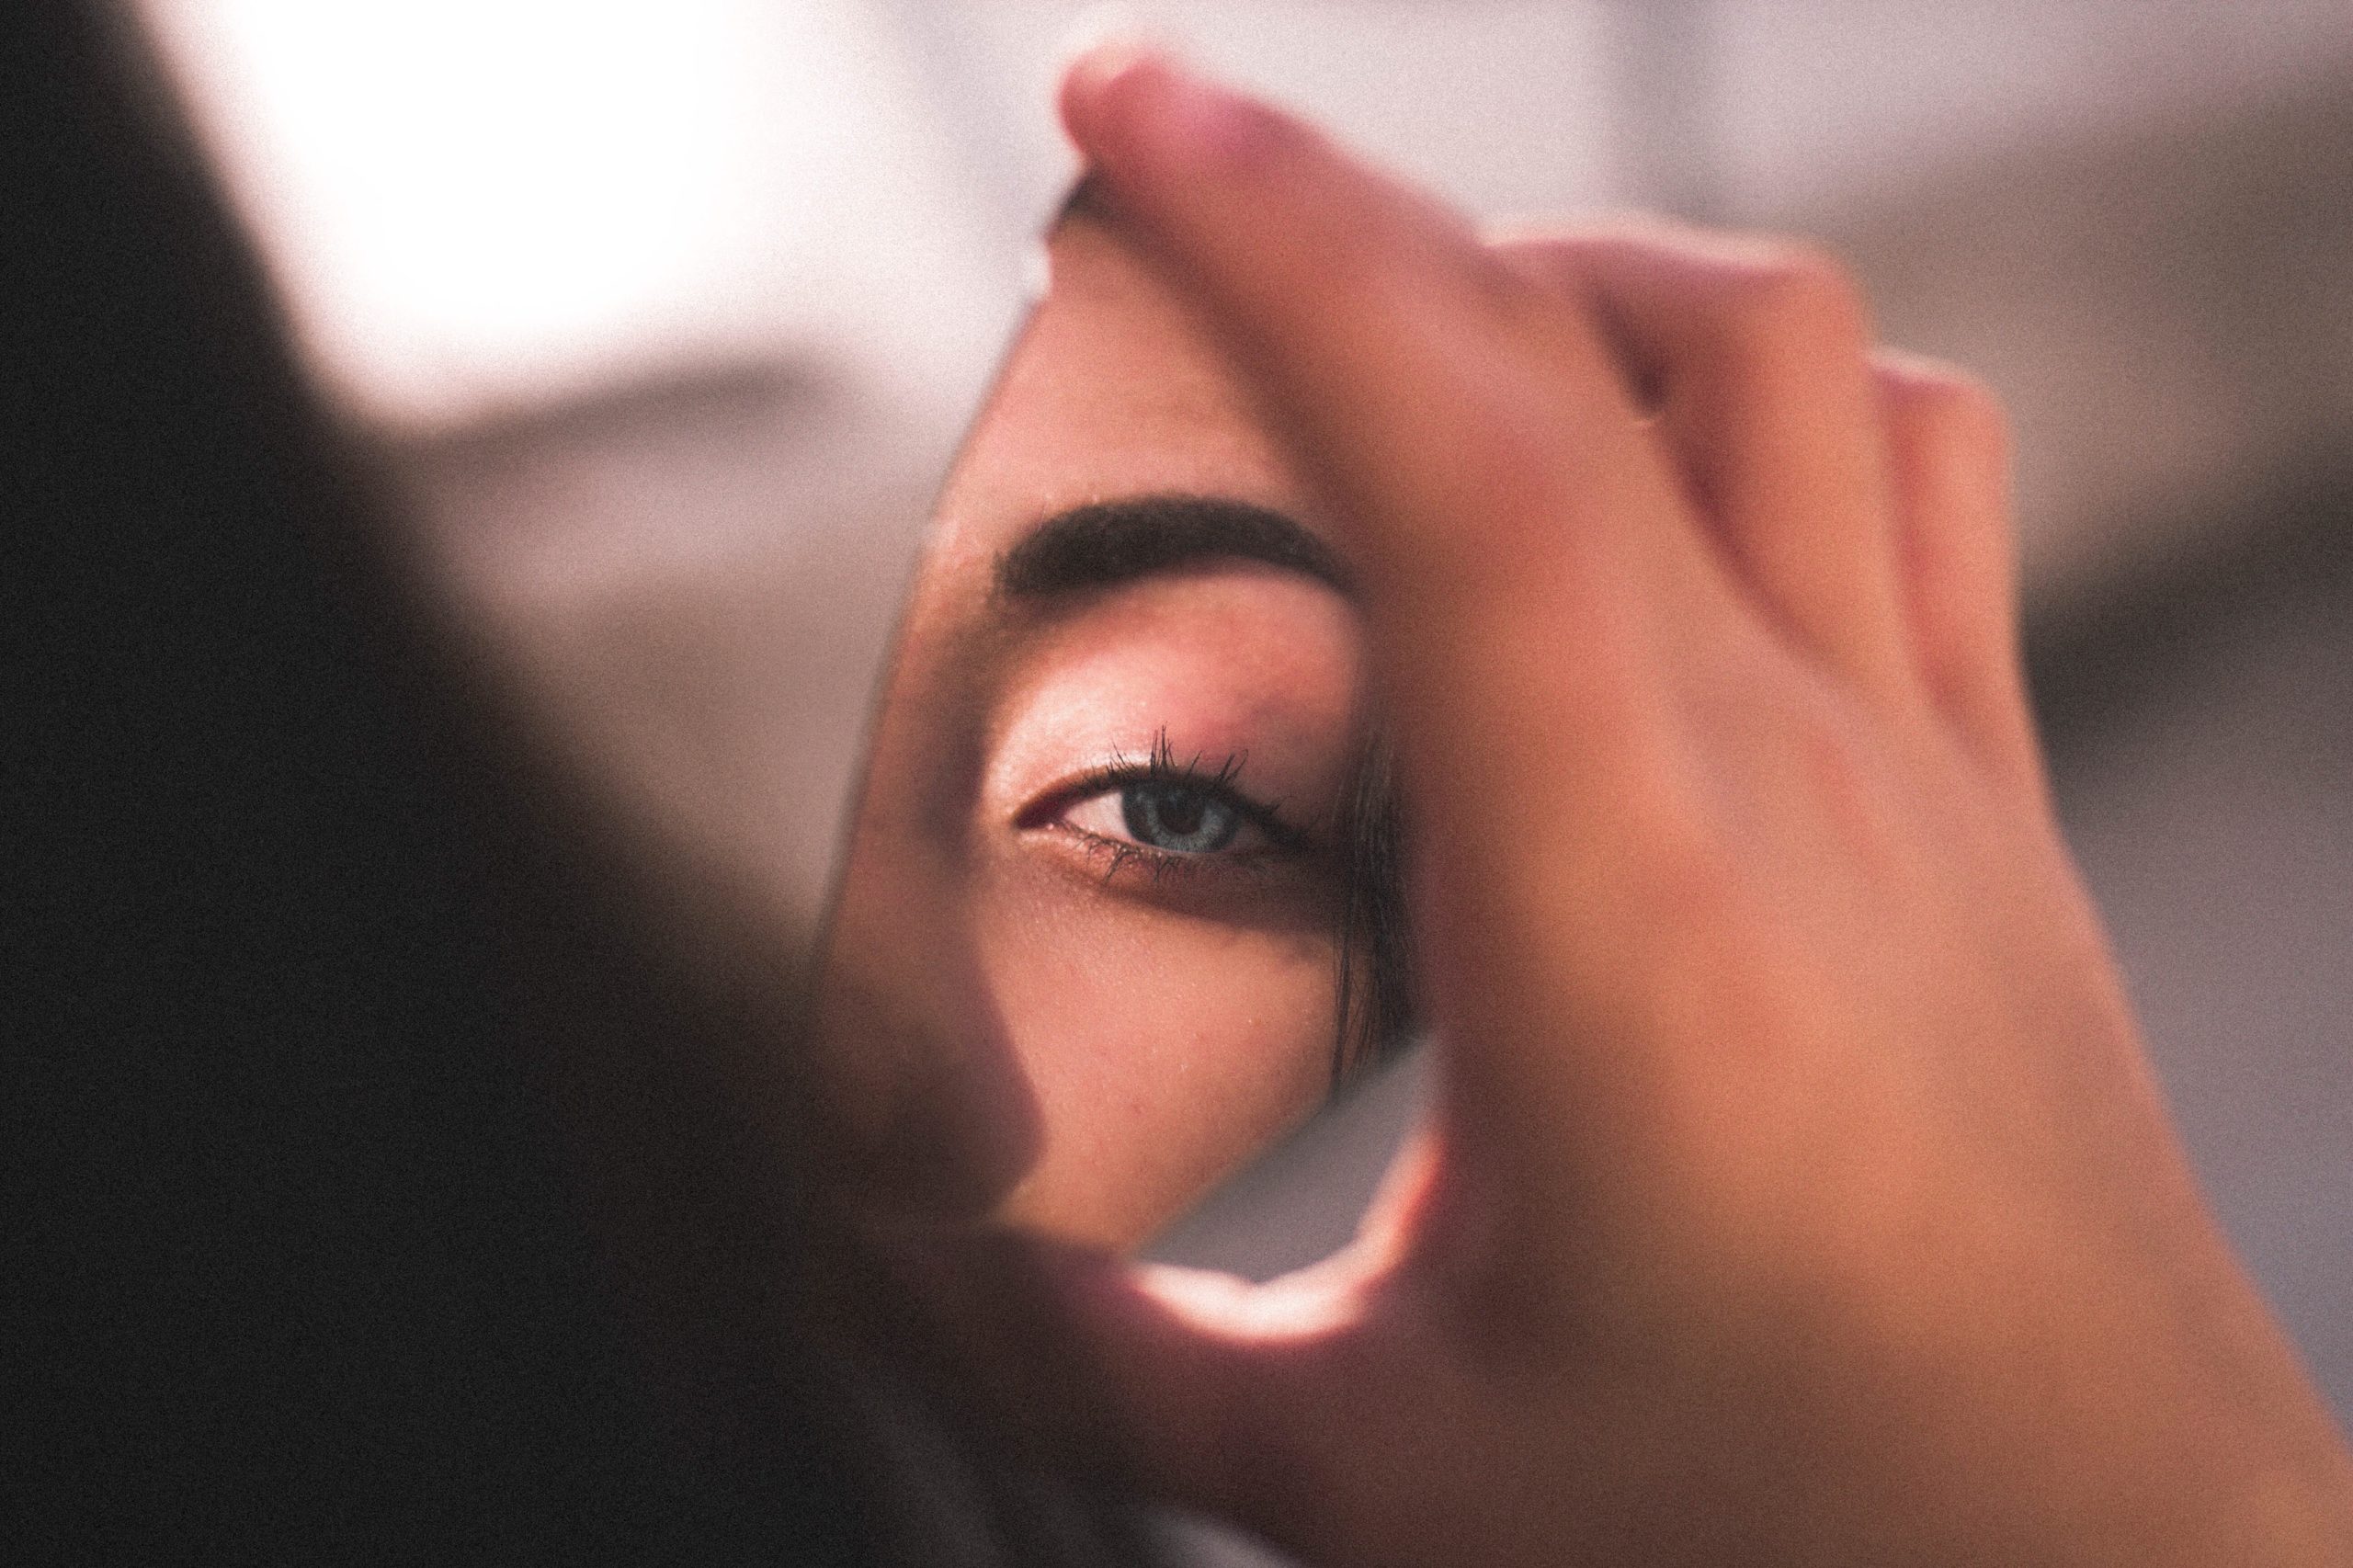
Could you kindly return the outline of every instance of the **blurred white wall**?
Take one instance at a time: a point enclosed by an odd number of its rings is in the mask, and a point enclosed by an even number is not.
[[[2353,428],[2353,314],[2330,285],[2353,218],[2353,6],[2327,0],[1168,0],[1106,8],[1068,0],[143,0],[187,68],[315,349],[369,418],[423,430],[718,363],[804,357],[852,321],[892,336],[879,363],[919,363],[929,346],[973,330],[951,279],[1069,167],[1047,105],[1054,64],[1074,32],[1116,18],[1330,120],[1368,149],[1495,218],[1645,205],[1829,234],[1854,256],[1893,336],[1978,367],[2008,396],[2022,426],[2021,487],[2031,591],[2056,604],[2228,521],[2221,493],[2292,449]],[[894,209],[878,192],[922,190]]]
[[[1051,176],[1017,183],[975,163],[962,97],[936,89],[917,38],[870,0],[142,0],[275,267],[296,325],[331,387],[371,425],[416,435],[604,392],[627,381],[760,360],[836,376],[990,363],[1006,324],[993,278],[1040,213]],[[878,391],[922,401],[932,380],[918,374]]]

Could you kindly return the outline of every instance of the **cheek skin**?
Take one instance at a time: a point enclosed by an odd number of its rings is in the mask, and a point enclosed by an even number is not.
[[[941,631],[920,604],[914,610],[879,720],[841,889],[828,923],[809,1053],[822,1085],[836,1170],[847,1189],[900,1208],[967,1213],[993,1207],[1031,1165],[1039,1145],[1038,1121],[1017,1064],[989,1022],[996,1012],[968,931],[969,872],[958,849],[970,811],[974,738],[960,718],[959,689],[933,658]]]
[[[1043,1134],[1024,1070],[995,1020],[1000,1015],[964,909],[965,883],[955,869],[918,836],[863,832],[835,915],[818,990],[813,1055],[822,1067],[837,1178],[859,1199],[915,1212],[979,1213],[992,1210],[1034,1164]]]
[[[1124,590],[1113,617],[1064,619],[1024,644],[1021,665],[983,695],[949,659],[958,631],[987,620],[995,561],[1040,518],[1088,500],[1163,493],[1228,496],[1305,515],[1305,492],[1247,409],[1222,358],[1148,265],[1097,224],[1064,222],[1051,236],[1053,279],[949,480],[918,577],[859,814],[850,869],[822,984],[820,1059],[835,1083],[850,1157],[863,1179],[926,1207],[991,1208],[1053,1233],[1123,1249],[1141,1243],[1328,1093],[1337,960],[1327,911],[1306,876],[1157,902],[1130,896],[1066,835],[1015,834],[1012,817],[1056,772],[1147,756],[1158,733],[1211,760],[1246,751],[1242,781],[1302,830],[1345,771],[1359,669],[1349,613],[1327,589],[1244,569]],[[1000,754],[989,723],[1019,699],[1024,680],[1061,727],[1031,734],[1028,763]]]
[[[923,1210],[987,1208],[1051,1234],[1124,1251],[1142,1244],[1264,1146],[1314,1109],[1328,1094],[1337,949],[1321,922],[1285,921],[1249,928],[1110,895],[1098,873],[1074,875],[1063,857],[1002,840],[993,853],[952,857],[888,812],[860,834],[821,989],[820,1028],[856,1186]]]
[[[1004,1207],[1007,1217],[1064,1238],[1122,1249],[1139,1245],[1256,1152],[1318,1106],[1329,1089],[1336,953],[1332,939],[1319,935],[1243,930],[1142,908],[1089,908],[1084,885],[1038,867],[1008,861],[994,869],[977,901],[983,968],[1035,1105],[1041,1142],[1037,1161]]]
[[[1337,955],[1318,881],[1289,871],[1220,880],[1216,891],[1138,898],[1133,871],[1112,880],[1064,834],[1015,829],[1026,790],[1117,752],[1140,756],[1162,727],[1207,753],[1248,752],[1243,779],[1302,812],[1332,793],[1347,759],[1358,669],[1347,611],[1324,589],[1261,574],[1231,573],[1128,591],[1100,622],[1082,618],[1049,644],[1005,707],[1025,713],[997,743],[981,743],[972,794],[958,784],[961,723],[929,699],[923,662],[904,665],[885,710],[822,988],[820,1042],[858,1183],[922,1209],[987,1207],[1063,1236],[1123,1249],[1140,1244],[1324,1099],[1329,1088]]]
[[[1124,1249],[1141,1244],[1323,1101],[1331,1088],[1338,956],[1326,874],[1301,861],[1154,890],[1144,869],[1106,870],[1067,832],[1014,826],[1028,805],[1079,768],[1146,755],[1161,732],[1179,759],[1198,751],[1211,767],[1241,754],[1237,784],[1313,833],[1326,830],[1352,756],[1360,664],[1348,609],[1330,590],[1272,572],[1234,568],[1131,588],[1066,625],[1008,697],[980,791],[970,927],[1000,1029],[1032,1094],[1039,1138],[1036,1160],[1006,1205],[1007,1216],[1059,1236]]]

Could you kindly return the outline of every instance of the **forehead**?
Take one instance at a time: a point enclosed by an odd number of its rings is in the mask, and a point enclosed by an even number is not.
[[[1001,551],[1039,518],[1095,499],[1156,493],[1224,495],[1296,513],[1305,499],[1220,351],[1152,268],[1106,227],[1089,219],[1065,219],[1051,238],[1051,283],[980,419],[942,501],[942,543],[953,553]]]

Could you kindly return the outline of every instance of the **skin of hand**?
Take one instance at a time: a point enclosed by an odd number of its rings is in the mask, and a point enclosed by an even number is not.
[[[900,1246],[965,1396],[1029,1438],[1329,1563],[2353,1562],[2353,1463],[2307,1377],[2212,1221],[2170,1128],[2102,935],[2052,817],[2017,654],[2004,421],[1990,395],[1956,372],[1875,350],[1857,292],[1832,262],[1793,245],[1639,225],[1495,244],[1290,119],[1141,51],[1083,59],[1064,85],[1063,117],[1119,218],[1234,355],[1271,421],[1347,528],[1410,805],[1425,994],[1441,1064],[1432,1118],[1349,1250],[1272,1286],[1151,1269],[1003,1234]]]

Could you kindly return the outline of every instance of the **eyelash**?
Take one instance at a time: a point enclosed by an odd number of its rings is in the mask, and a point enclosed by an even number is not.
[[[1212,770],[1204,769],[1202,753],[1178,763],[1165,729],[1157,733],[1150,755],[1141,763],[1119,756],[1058,790],[1045,806],[1057,815],[1075,802],[1140,784],[1171,786],[1198,791],[1226,804],[1264,835],[1275,854],[1300,854],[1313,848],[1307,835],[1280,816],[1279,802],[1258,802],[1235,785],[1248,754],[1231,754]],[[1108,858],[1103,879],[1108,882],[1130,866],[1146,870],[1155,883],[1173,878],[1214,874],[1250,867],[1255,856],[1191,854],[1163,850],[1065,826]]]

